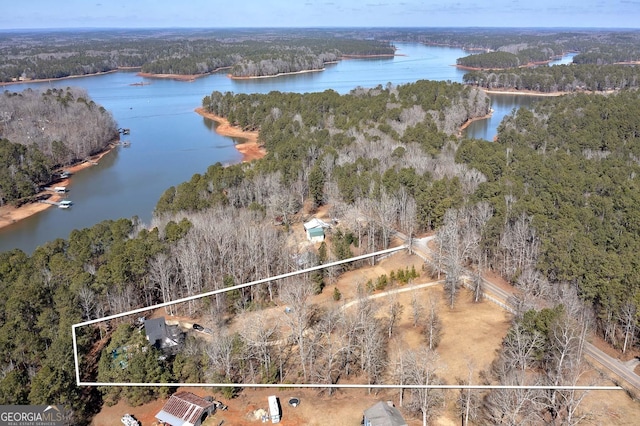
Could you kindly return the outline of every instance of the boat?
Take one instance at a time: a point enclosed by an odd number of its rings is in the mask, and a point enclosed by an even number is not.
[[[64,209],[70,208],[72,206],[73,202],[69,200],[63,200],[58,203],[58,207]]]

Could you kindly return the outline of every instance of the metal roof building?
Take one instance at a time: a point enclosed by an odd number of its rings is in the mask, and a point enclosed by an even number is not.
[[[210,402],[190,392],[180,392],[171,396],[160,412],[157,413],[155,417],[163,424],[173,426],[200,426],[206,417],[216,410],[214,402]]]

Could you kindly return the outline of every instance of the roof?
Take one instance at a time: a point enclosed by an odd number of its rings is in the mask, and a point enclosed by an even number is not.
[[[365,422],[365,425],[378,426],[408,426],[398,409],[386,403],[381,401],[364,411],[365,418],[369,423]]]
[[[317,218],[313,218],[308,222],[304,223],[304,227],[307,231],[311,229],[320,227],[321,228],[326,228],[330,227],[330,225]]]
[[[324,236],[324,229],[320,227],[316,227],[318,228],[314,228],[308,229],[308,233],[310,237],[315,237]]]
[[[206,410],[215,404],[206,400],[190,392],[180,392],[171,396],[160,412],[156,413],[156,418],[173,426],[194,425],[199,421]]]
[[[161,340],[167,337],[166,325],[164,317],[158,317],[160,318],[149,319],[144,322],[145,333],[150,342],[153,344],[158,340]]]

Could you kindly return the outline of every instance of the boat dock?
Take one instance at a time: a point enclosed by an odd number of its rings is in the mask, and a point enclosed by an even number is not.
[[[69,208],[73,204],[71,201],[67,200],[63,200],[59,202],[47,200],[39,200],[40,204],[41,203],[58,206],[56,207],[61,208]]]

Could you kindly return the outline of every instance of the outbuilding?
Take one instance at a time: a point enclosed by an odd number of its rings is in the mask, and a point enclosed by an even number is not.
[[[308,240],[312,242],[320,242],[324,241],[325,235],[324,229],[331,227],[330,225],[317,218],[314,218],[307,222],[303,224],[307,235]]]
[[[208,416],[215,412],[216,409],[214,400],[209,401],[201,397],[190,392],[180,392],[171,396],[160,412],[157,413],[155,417],[159,421],[161,425],[174,426],[200,426]]]
[[[381,401],[364,411],[364,420],[363,422],[364,426],[407,426],[407,423],[397,408],[389,401],[385,403]]]

